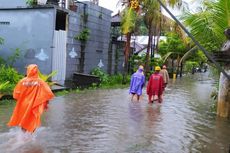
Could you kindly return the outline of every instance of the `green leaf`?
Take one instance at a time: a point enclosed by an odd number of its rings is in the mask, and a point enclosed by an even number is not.
[[[137,16],[135,11],[131,8],[130,8],[126,10],[125,10],[122,18],[121,25],[122,23],[121,29],[123,34],[126,34],[133,31],[135,27],[135,23],[137,19]]]
[[[50,83],[49,79],[57,74],[57,71],[54,71],[47,75],[46,74],[42,74],[39,70],[38,74],[41,79],[46,82],[49,82]]]
[[[9,81],[8,81],[4,83],[0,83],[0,91],[4,90],[7,86],[9,83]]]

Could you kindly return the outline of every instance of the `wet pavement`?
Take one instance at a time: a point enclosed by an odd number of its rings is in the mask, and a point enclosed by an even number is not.
[[[55,98],[50,104],[49,110],[43,116],[42,127],[37,130],[34,135],[26,135],[20,132],[19,128],[9,128],[6,126],[15,104],[0,104],[0,153],[82,153],[228,153],[230,142],[230,120],[216,117],[210,110],[212,103],[210,99],[211,92],[216,83],[214,80],[200,74],[197,74],[191,77],[183,77],[182,79],[172,80],[165,93],[163,103],[148,104],[145,90],[140,102],[131,102],[128,93],[128,88],[124,89],[98,90],[89,90],[81,93],[68,95]]]

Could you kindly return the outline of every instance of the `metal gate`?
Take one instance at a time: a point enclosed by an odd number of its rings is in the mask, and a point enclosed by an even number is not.
[[[57,73],[56,75],[52,77],[52,81],[58,82],[59,84],[64,85],[65,78],[66,74],[66,52],[67,36],[67,32],[65,31],[60,30],[58,31],[55,30],[54,33],[54,38],[53,42],[54,46],[53,53],[52,65],[52,69],[53,71],[57,71]]]

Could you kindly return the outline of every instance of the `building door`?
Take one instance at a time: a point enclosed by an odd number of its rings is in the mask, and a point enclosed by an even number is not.
[[[54,41],[53,39],[54,45],[53,54],[52,65],[52,69],[53,71],[57,71],[57,73],[56,75],[52,77],[52,81],[58,82],[59,84],[64,85],[65,78],[66,74],[66,52],[67,36],[67,32],[62,30],[55,30],[54,33]]]

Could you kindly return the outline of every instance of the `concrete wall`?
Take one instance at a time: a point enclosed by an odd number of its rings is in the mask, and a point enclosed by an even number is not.
[[[84,26],[90,30],[89,39],[86,44],[85,53],[84,73],[90,73],[90,71],[98,66],[100,60],[100,58],[104,66],[102,68],[102,69],[107,72],[108,68],[108,54],[110,38],[111,13],[112,13],[110,10],[103,8],[88,2],[83,2],[87,5],[85,11],[88,16],[87,22],[84,23],[83,18],[82,18],[84,14],[84,4],[78,4],[78,9],[76,13],[75,13],[71,11],[69,14],[69,23],[68,36],[67,51],[67,55],[69,55],[73,49],[77,53],[77,57],[75,57],[67,56],[67,79],[72,77],[73,72],[79,72],[80,46],[81,42],[76,40],[75,41],[74,36],[80,33],[80,32],[84,27]]]
[[[67,43],[67,58],[66,75],[66,79],[72,79],[73,75],[73,73],[78,71],[79,58],[80,54],[80,42],[76,41],[75,42],[74,36],[78,33],[80,32],[79,26],[80,14],[70,11],[69,13],[68,20],[68,26]],[[71,53],[76,53],[72,55]]]
[[[0,8],[12,8],[21,7],[25,7],[26,5],[26,0],[0,0]]]
[[[108,68],[108,54],[110,39],[111,18],[111,16],[112,12],[106,9],[101,8],[103,7],[99,7],[96,5],[92,5],[92,3],[89,3],[88,8],[88,14],[89,14],[88,18],[87,27],[89,27],[90,31],[90,38],[88,42],[88,46],[87,51],[88,53],[86,57],[86,61],[88,61],[87,66],[85,69],[86,72],[90,72],[94,67],[95,69],[95,65],[99,65],[100,58],[104,66],[103,65],[102,69],[107,72]]]
[[[33,63],[38,64],[40,70],[44,73],[49,73],[53,70],[51,68],[52,60],[52,54],[53,36],[55,16],[55,8],[46,8],[44,9],[0,9],[0,37],[4,38],[4,43],[1,47],[1,56],[5,59],[14,53],[15,49],[19,47],[21,56],[19,60],[14,65],[20,72],[24,73],[25,69],[24,67],[28,64]],[[2,24],[6,22],[8,24]]]
[[[53,34],[55,28],[56,12],[56,8],[26,8],[4,9],[7,7],[11,8],[26,5],[20,0],[15,0],[15,4],[9,4],[4,1],[4,8],[0,8],[0,23],[11,23],[9,24],[0,24],[0,37],[5,38],[5,44],[1,47],[3,51],[0,56],[6,58],[14,52],[10,49],[20,48],[22,56],[20,60],[14,65],[20,72],[24,72],[24,67],[29,63],[35,63],[39,65],[40,69],[43,73],[50,73],[52,69]],[[86,44],[85,52],[84,73],[88,74],[94,68],[98,67],[99,61],[101,60],[104,66],[102,68],[106,73],[108,69],[108,54],[110,39],[111,15],[112,11],[98,6],[88,2],[78,3],[78,7],[77,12],[64,10],[68,12],[67,19],[67,51],[66,79],[72,79],[74,72],[78,72],[79,70],[80,48],[81,42],[74,39],[74,36],[79,34],[82,30],[84,26],[90,30],[89,39]],[[83,20],[84,11],[88,17],[84,24]],[[43,59],[39,58],[44,52],[48,58]],[[3,0],[0,0],[3,7]]]
[[[112,44],[112,74],[116,74],[121,73],[124,71],[124,48],[125,44],[123,43],[118,43],[116,44]]]

